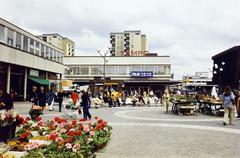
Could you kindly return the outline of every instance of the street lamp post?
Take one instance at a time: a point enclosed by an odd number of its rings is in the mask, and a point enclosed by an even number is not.
[[[106,62],[107,62],[106,58],[108,53],[110,52],[111,48],[108,48],[108,51],[106,53],[102,54],[101,55],[101,50],[97,50],[98,54],[103,58],[103,79],[105,82],[106,74]]]

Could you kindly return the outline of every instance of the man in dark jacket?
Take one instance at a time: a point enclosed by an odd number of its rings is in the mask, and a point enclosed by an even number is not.
[[[90,120],[92,116],[91,115],[89,111],[89,101],[90,101],[88,93],[84,91],[82,91],[82,95],[83,93],[82,97],[81,95],[82,101],[81,105],[83,109],[83,116],[86,121],[88,117]]]
[[[38,100],[37,97],[38,99],[37,95],[38,97],[37,92],[37,87],[36,86],[32,86],[32,91],[30,93],[30,103],[31,101],[33,105],[38,105]]]
[[[12,100],[10,95],[5,92],[5,89],[2,83],[0,83],[0,110],[8,110],[13,108],[13,100]]]

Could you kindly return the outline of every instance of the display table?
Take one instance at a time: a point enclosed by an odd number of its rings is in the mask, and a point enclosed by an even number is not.
[[[172,110],[175,114],[188,115],[194,115],[195,113],[195,106],[191,103],[193,102],[185,101],[180,101],[182,102],[177,101],[175,102],[173,102]]]
[[[199,111],[204,113],[207,114],[211,115],[215,113],[223,112],[224,111],[223,104],[222,102],[208,102],[200,100],[199,102],[198,100],[199,107]]]

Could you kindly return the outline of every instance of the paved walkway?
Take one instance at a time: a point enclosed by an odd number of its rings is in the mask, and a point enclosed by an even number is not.
[[[119,108],[111,108],[91,109],[92,116],[98,116],[108,121],[113,127],[112,139],[106,148],[101,151],[97,154],[98,158],[156,158],[164,157],[171,158],[222,158],[220,157],[229,158],[238,158],[239,156],[240,146],[238,142],[240,142],[240,119],[235,120],[235,125],[223,127],[222,124],[222,118],[200,114],[197,116],[183,116],[172,114],[163,114],[163,107],[121,107]],[[22,103],[15,103],[16,109],[22,114],[27,115],[30,107],[30,103],[24,102]],[[46,110],[43,115],[44,119],[49,119],[62,114],[55,111],[50,112]]]

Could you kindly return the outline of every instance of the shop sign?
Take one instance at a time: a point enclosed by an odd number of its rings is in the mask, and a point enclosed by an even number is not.
[[[144,78],[148,78],[153,77],[153,72],[149,71],[133,71],[130,73],[131,77],[137,77]]]
[[[28,75],[32,76],[39,77],[39,71],[38,70],[30,69],[30,74]]]
[[[103,86],[103,83],[95,83],[96,86]]]

